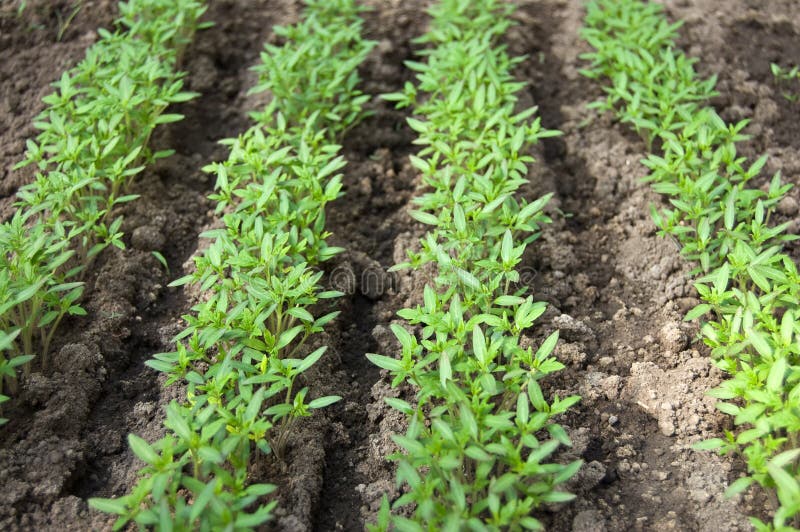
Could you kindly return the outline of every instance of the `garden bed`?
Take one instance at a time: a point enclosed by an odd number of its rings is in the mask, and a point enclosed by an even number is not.
[[[546,391],[583,398],[561,421],[575,443],[561,458],[582,458],[587,464],[568,485],[578,499],[538,515],[551,530],[750,530],[747,515],[767,516],[768,503],[759,491],[726,500],[724,488],[744,471],[741,461],[690,448],[696,440],[718,436],[730,423],[705,393],[722,380],[697,337],[698,329],[681,318],[698,303],[687,264],[672,241],[657,237],[648,206],[662,200],[641,182],[646,145],[626,127],[585,107],[603,95],[597,83],[578,74],[587,45],[578,34],[585,14],[577,1],[521,1],[507,39],[511,52],[529,56],[515,74],[529,84],[521,103],[539,105],[544,127],[562,130],[565,135],[541,142],[523,195],[532,199],[551,192],[554,223],[528,248],[519,272],[537,299],[549,302],[549,310],[523,340],[537,344],[555,329],[562,331],[556,355],[568,368],[544,381]],[[216,140],[239,135],[263,98],[246,94],[257,78],[250,70],[275,24],[293,23],[302,11],[300,2],[214,0],[206,17],[217,25],[198,33],[182,59],[188,88],[203,95],[175,109],[187,119],[158,129],[153,142],[178,152],[144,172],[133,188],[143,197],[123,208],[126,250],[107,249],[89,270],[85,304],[90,316],[72,318],[60,329],[53,372],[28,379],[22,395],[3,411],[11,421],[0,429],[0,528],[5,530],[106,529],[114,521],[87,506],[86,498],[121,496],[133,485],[140,465],[125,443],[128,432],[153,440],[162,435],[163,407],[180,394],[160,385],[164,378],[143,364],[155,353],[167,351],[196,295],[166,285],[182,275],[202,242],[197,236],[216,222],[208,196],[214,180],[199,169],[228,153]],[[383,494],[397,495],[392,465],[383,458],[395,449],[389,434],[404,431],[404,419],[382,401],[397,394],[384,373],[366,360],[365,353],[395,354],[398,348],[389,328],[396,310],[420,302],[423,273],[388,273],[425,231],[407,212],[420,180],[408,161],[416,134],[404,123],[408,114],[376,99],[367,106],[375,113],[348,133],[343,143],[345,196],[327,208],[331,243],[348,249],[324,266],[329,286],[347,293],[339,302],[342,313],[325,331],[328,354],[310,371],[318,395],[341,394],[343,400],[304,422],[293,439],[285,468],[269,467],[258,473],[280,486],[277,530],[360,530],[375,519]],[[800,106],[783,99],[770,74],[769,62],[797,63],[800,58],[800,20],[793,2],[772,0],[767,11],[759,1],[666,1],[669,17],[685,20],[680,46],[699,59],[700,74],[718,74],[720,95],[711,102],[725,120],[752,119],[743,155],[770,154],[766,175],[780,169],[788,182],[800,183]],[[30,1],[21,15],[1,7],[0,37],[0,215],[8,216],[14,191],[32,176],[10,168],[20,159],[47,84],[75,62],[115,16],[114,2]],[[415,57],[411,39],[426,31],[425,1],[368,0],[364,35],[379,42],[360,71],[365,94],[395,92],[413,78],[402,62]],[[793,190],[778,211],[797,234],[799,190]],[[170,268],[167,273],[151,251],[162,252]],[[797,260],[800,247],[789,245],[790,254]],[[83,6],[64,28],[76,4]]]

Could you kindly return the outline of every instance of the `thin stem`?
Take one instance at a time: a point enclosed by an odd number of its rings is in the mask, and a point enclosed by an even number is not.
[[[51,342],[56,331],[66,312],[61,312],[52,325],[48,334],[42,346],[42,362],[43,370],[47,370],[49,363],[49,350]]]
[[[309,336],[310,336],[310,332],[306,331],[303,337],[300,342],[296,345],[286,358],[290,359],[294,358],[295,355],[298,351],[304,344]]]

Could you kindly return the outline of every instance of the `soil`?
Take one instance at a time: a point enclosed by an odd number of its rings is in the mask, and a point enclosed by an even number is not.
[[[657,237],[648,209],[662,200],[641,183],[646,146],[624,126],[585,107],[603,94],[596,83],[580,76],[582,7],[571,0],[521,0],[507,41],[513,53],[528,55],[516,75],[529,83],[521,104],[538,104],[544,125],[564,133],[537,146],[525,194],[530,199],[551,191],[553,222],[529,248],[520,272],[537,299],[549,302],[549,309],[525,340],[535,344],[557,328],[562,332],[557,354],[568,368],[545,382],[549,393],[582,395],[582,402],[561,420],[575,443],[560,458],[582,458],[587,464],[570,486],[577,500],[540,512],[548,529],[561,531],[640,530],[750,530],[747,515],[768,516],[770,503],[755,491],[727,500],[723,490],[743,472],[740,460],[691,450],[691,445],[731,427],[704,393],[721,381],[692,325],[681,316],[698,302],[685,264],[674,242]],[[86,498],[121,496],[135,483],[140,464],[126,446],[128,432],[153,440],[162,435],[163,407],[182,390],[162,387],[163,379],[143,364],[152,354],[167,350],[198,294],[165,286],[191,268],[192,258],[204,245],[198,234],[215,223],[212,204],[206,198],[214,183],[199,168],[227,156],[218,139],[234,136],[250,125],[247,113],[263,102],[263,96],[247,96],[262,41],[274,39],[272,24],[296,21],[303,4],[286,0],[215,0],[206,18],[218,24],[199,34],[184,59],[188,87],[203,96],[175,109],[187,119],[159,130],[153,142],[178,153],[145,172],[134,187],[142,198],[124,207],[127,250],[109,250],[91,267],[85,305],[90,315],[64,324],[57,342],[56,367],[48,374],[34,373],[3,414],[12,420],[0,432],[0,530],[108,530],[113,520],[87,507]],[[393,355],[398,348],[389,329],[398,309],[418,303],[425,277],[422,273],[386,273],[415,244],[425,229],[407,215],[420,182],[407,157],[416,150],[404,113],[376,99],[369,105],[373,114],[343,138],[345,196],[328,208],[331,242],[348,250],[325,266],[329,285],[348,294],[337,302],[341,314],[309,349],[328,344],[328,353],[309,376],[314,395],[341,394],[343,400],[299,425],[284,465],[268,464],[253,470],[253,480],[279,484],[279,510],[273,530],[360,530],[374,518],[383,495],[397,496],[392,465],[383,458],[394,450],[391,433],[404,431],[403,419],[385,405],[382,398],[402,394],[363,356],[370,351]],[[703,75],[717,74],[719,95],[711,102],[727,121],[750,119],[750,139],[740,150],[749,157],[769,153],[768,174],[779,170],[789,182],[800,182],[800,104],[788,103],[772,80],[769,62],[800,63],[800,21],[793,0],[770,0],[768,10],[757,0],[666,0],[668,16],[686,20],[679,46],[700,59],[696,69]],[[81,58],[100,26],[108,27],[117,12],[112,1],[30,1],[18,17],[15,2],[0,5],[0,213],[8,214],[15,190],[31,175],[10,169],[21,157],[48,84]],[[426,30],[426,0],[369,0],[364,30],[378,45],[361,70],[363,91],[372,94],[396,91],[412,78],[402,62],[415,56],[411,40]],[[800,188],[781,203],[778,219],[791,221],[797,233]],[[170,266],[167,273],[151,251],[161,251]],[[64,22],[78,4],[82,6],[66,27]],[[800,246],[792,245],[789,253],[800,258]]]

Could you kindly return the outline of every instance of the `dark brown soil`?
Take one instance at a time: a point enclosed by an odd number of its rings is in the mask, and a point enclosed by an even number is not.
[[[535,296],[550,303],[550,309],[525,341],[537,342],[556,328],[562,332],[557,352],[568,368],[546,382],[551,393],[582,395],[581,404],[562,419],[575,444],[562,458],[582,457],[587,464],[570,488],[579,496],[573,503],[543,510],[540,516],[552,530],[750,530],[746,515],[766,515],[768,504],[755,493],[725,500],[723,489],[742,472],[740,461],[691,450],[692,442],[719,434],[728,422],[704,393],[720,381],[694,328],[681,317],[696,301],[687,266],[672,242],[656,237],[648,206],[661,200],[642,184],[644,144],[609,117],[596,117],[585,105],[603,94],[595,83],[580,76],[578,54],[588,49],[578,36],[583,14],[579,1],[522,0],[508,42],[513,52],[529,55],[517,75],[530,83],[522,103],[539,105],[544,124],[565,134],[538,145],[526,197],[552,192],[554,222],[528,250],[522,271]],[[13,420],[0,430],[0,530],[106,530],[113,521],[86,506],[87,497],[123,495],[133,484],[140,464],[127,449],[126,434],[133,432],[153,441],[162,434],[163,406],[181,394],[179,389],[162,389],[160,376],[143,365],[152,354],[166,350],[198,294],[164,286],[191,266],[191,258],[203,245],[197,234],[215,223],[207,196],[214,183],[198,169],[227,155],[217,139],[233,136],[250,125],[246,114],[264,100],[244,94],[256,80],[249,70],[274,24],[295,21],[302,4],[285,0],[217,0],[206,17],[218,25],[201,33],[185,55],[188,87],[204,96],[175,110],[188,118],[160,131],[153,141],[178,153],[143,175],[134,191],[143,196],[124,210],[127,250],[106,252],[92,269],[86,303],[89,315],[62,328],[55,371],[32,376],[5,414]],[[331,348],[309,377],[314,395],[339,394],[344,400],[299,425],[285,464],[268,464],[253,471],[254,480],[278,483],[280,510],[273,530],[360,530],[375,517],[382,495],[397,496],[392,465],[383,458],[392,452],[391,432],[404,431],[403,419],[384,405],[383,397],[400,394],[363,356],[370,352],[393,354],[397,348],[389,328],[398,309],[418,303],[425,276],[419,273],[387,274],[425,230],[406,214],[419,182],[408,162],[414,136],[404,123],[407,115],[376,99],[369,105],[374,114],[342,139],[346,159],[345,196],[328,209],[332,243],[349,249],[326,266],[328,284],[348,294],[337,302],[341,315],[316,342]],[[795,184],[800,180],[800,105],[785,100],[771,78],[769,62],[800,63],[800,24],[793,1],[729,0],[670,0],[668,15],[686,20],[680,45],[702,60],[697,69],[720,77],[715,107],[726,120],[751,119],[751,140],[741,150],[748,155],[770,153],[769,168]],[[15,190],[31,176],[9,170],[21,157],[48,83],[77,61],[96,37],[95,28],[114,19],[113,2],[87,0],[58,40],[59,26],[79,2],[31,0],[18,18],[13,3],[0,7],[0,214],[7,213]],[[365,32],[379,44],[361,70],[365,92],[376,94],[398,90],[411,77],[402,62],[413,57],[411,39],[425,31],[427,0],[370,0]],[[780,216],[797,226],[799,190],[781,204]],[[170,263],[168,274],[150,252],[161,251]]]

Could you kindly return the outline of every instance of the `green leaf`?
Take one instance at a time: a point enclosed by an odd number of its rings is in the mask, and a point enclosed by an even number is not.
[[[296,338],[298,334],[304,330],[304,325],[298,325],[288,330],[284,331],[280,336],[276,345],[276,349],[282,349],[288,345]]]
[[[425,449],[422,443],[415,439],[405,436],[396,434],[391,436],[392,440],[398,445],[413,455],[425,455]]]
[[[25,288],[19,292],[14,300],[14,305],[18,305],[28,300],[38,293],[42,286],[46,281],[46,279],[40,279],[35,283]]]
[[[302,360],[301,364],[298,365],[296,369],[297,373],[302,373],[315,364],[327,350],[327,346],[321,346]]]
[[[734,404],[722,402],[718,402],[716,405],[717,409],[723,412],[732,416],[737,416],[740,412],[740,408]]]
[[[769,391],[778,392],[783,388],[784,377],[788,366],[787,362],[785,358],[778,358],[771,367],[767,379],[766,386]]]
[[[558,473],[554,479],[554,482],[556,485],[561,484],[572,478],[580,469],[583,465],[583,460],[575,460],[565,467]]]
[[[772,349],[765,337],[762,333],[756,331],[752,330],[747,331],[750,343],[762,357],[768,358],[772,358]]]
[[[732,497],[746,490],[755,480],[751,477],[741,477],[732,483],[725,491],[725,497]]]
[[[191,507],[190,517],[190,521],[194,522],[199,518],[214,495],[215,489],[217,483],[216,480],[212,480],[207,483],[195,500]]]
[[[219,465],[224,463],[225,458],[221,452],[217,449],[213,447],[207,446],[203,446],[199,448],[198,453],[199,457],[204,461],[212,463]]]
[[[402,371],[402,362],[399,360],[385,356],[376,354],[366,354],[368,360],[378,367],[388,370],[392,372],[397,372]]]
[[[527,425],[529,418],[529,399],[527,395],[520,393],[517,398],[517,405],[516,416],[519,422],[523,425]]]
[[[783,452],[772,458],[771,463],[778,467],[784,467],[789,465],[795,462],[800,454],[800,448],[795,448]]]
[[[443,388],[446,388],[448,380],[452,379],[452,369],[450,364],[450,360],[449,356],[447,352],[442,352],[439,357],[439,373],[440,383]]]
[[[21,355],[13,358],[7,361],[8,367],[13,368],[19,367],[32,361],[36,357],[33,355]]]
[[[114,200],[115,205],[118,204],[128,203],[137,199],[141,196],[137,194],[130,194],[128,195],[124,195],[119,197]]]
[[[510,230],[506,230],[504,234],[501,246],[501,259],[505,265],[506,264],[510,263],[512,255],[513,248],[513,244],[512,237]]]
[[[189,274],[177,279],[173,281],[168,284],[169,287],[175,287],[182,286],[191,282],[194,278],[194,274]]]
[[[191,441],[193,433],[188,423],[178,408],[177,403],[173,402],[167,407],[167,425],[182,439],[187,442]]]
[[[570,501],[574,499],[575,495],[566,492],[558,491],[553,491],[544,494],[540,497],[543,502],[552,503],[561,503]]]
[[[172,372],[175,368],[174,364],[166,361],[156,360],[152,359],[145,361],[145,365],[160,372],[167,373]]]
[[[163,124],[177,122],[183,120],[184,115],[175,113],[176,114],[169,114],[165,113],[158,116],[155,120],[155,124]]]
[[[439,219],[432,214],[421,211],[413,210],[409,211],[409,215],[416,220],[428,225],[439,226]]]
[[[487,357],[486,344],[484,335],[479,325],[475,325],[473,329],[473,350],[476,357],[482,366],[486,365]]]
[[[684,319],[686,321],[691,321],[705,315],[714,308],[709,304],[701,304],[696,306],[687,313]]]
[[[159,458],[158,454],[153,449],[145,440],[134,434],[130,434],[128,438],[129,444],[130,447],[136,456],[143,461],[151,465],[155,465]]]
[[[163,254],[157,251],[152,251],[151,253],[159,262],[164,268],[167,273],[169,274],[169,267],[166,259],[163,255]]]
[[[467,228],[465,214],[463,209],[460,204],[456,204],[453,213],[454,225],[456,229],[459,233],[465,232]]]
[[[265,484],[252,484],[247,487],[245,491],[249,495],[259,496],[259,497],[267,495],[274,492],[277,488],[277,486],[270,484]]]
[[[479,462],[492,462],[492,457],[488,453],[479,447],[474,445],[471,445],[466,448],[464,452],[466,456],[475,460]]]
[[[551,354],[555,347],[558,341],[559,335],[559,331],[555,331],[549,335],[539,348],[536,353],[535,358],[540,361]]]
[[[495,299],[494,304],[501,306],[515,306],[520,305],[525,302],[525,299],[518,296],[504,295]]]
[[[308,405],[310,409],[318,409],[323,408],[341,400],[342,398],[339,396],[327,396],[312,400]]]
[[[796,506],[800,500],[800,482],[784,469],[770,462],[767,466],[768,472],[777,486],[778,496],[782,505],[787,506]]]
[[[287,314],[299,319],[305,323],[313,323],[314,321],[313,315],[305,309],[301,307],[293,307],[287,311]]]
[[[128,511],[127,506],[123,499],[94,498],[90,498],[88,501],[89,506],[102,512],[120,515],[125,515]]]
[[[0,352],[8,349],[12,346],[15,339],[19,334],[21,330],[17,330],[10,333],[4,333],[0,330]]]
[[[528,395],[531,401],[531,403],[538,412],[549,412],[549,406],[545,400],[540,387],[537,381],[531,380],[528,385]]]
[[[711,438],[713,439],[704,440],[696,443],[692,445],[692,448],[696,450],[704,450],[706,451],[711,450],[715,450],[721,448],[725,443],[722,439],[718,438]]]
[[[481,285],[477,278],[474,275],[467,271],[459,268],[456,271],[458,277],[461,282],[471,289],[476,291],[480,291]]]
[[[415,118],[410,117],[406,119],[410,127],[415,131],[419,133],[425,133],[428,129],[428,124]]]
[[[406,329],[401,326],[397,324],[391,324],[390,328],[400,343],[404,350],[411,349],[413,344],[414,338]]]
[[[414,412],[413,406],[407,402],[399,398],[385,397],[384,402],[393,408],[405,414],[410,415]]]

